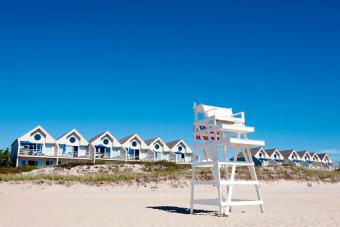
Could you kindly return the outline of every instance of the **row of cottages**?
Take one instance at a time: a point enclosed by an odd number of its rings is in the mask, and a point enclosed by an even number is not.
[[[99,161],[120,160],[165,160],[180,163],[190,163],[192,159],[192,152],[189,146],[181,139],[166,143],[159,137],[144,141],[136,134],[130,135],[118,140],[108,131],[99,134],[88,141],[76,130],[74,129],[66,133],[57,139],[55,139],[44,129],[40,125],[15,140],[11,146],[11,151],[12,159],[16,166],[28,165],[43,166],[47,166],[63,164],[68,162],[77,161],[93,161],[94,164]]]
[[[318,154],[314,152],[304,151],[297,151],[292,149],[290,150],[284,150],[280,151],[277,149],[265,149],[260,147],[258,148],[249,149],[251,154],[255,165],[260,166],[273,166],[285,164],[290,164],[306,168],[323,169],[332,169],[332,165],[333,163],[330,157],[326,153]],[[238,159],[241,160],[243,159],[243,154],[239,154]]]

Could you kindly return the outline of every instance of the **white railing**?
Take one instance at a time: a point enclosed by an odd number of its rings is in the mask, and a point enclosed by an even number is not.
[[[19,150],[19,155],[30,156],[55,156],[50,154],[45,154],[43,150],[36,149],[32,149],[22,148],[20,149]]]
[[[91,156],[90,154],[82,155],[81,155],[78,153],[76,152],[75,154],[74,152],[70,153],[66,152],[67,153],[60,153],[59,152],[58,157],[75,158],[90,158]]]
[[[132,155],[131,156],[127,156],[127,160],[140,161],[154,161],[154,157],[152,156],[140,157],[137,159],[134,158],[137,156]]]

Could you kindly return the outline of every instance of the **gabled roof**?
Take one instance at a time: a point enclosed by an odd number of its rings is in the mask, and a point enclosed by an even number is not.
[[[325,153],[320,153],[322,154],[317,154],[321,160],[323,160],[325,156],[329,156]]]
[[[37,126],[29,131],[30,132],[25,133],[25,134],[18,138],[18,140],[29,140],[29,139],[32,135],[34,132],[38,131],[42,132],[43,136],[46,138],[46,142],[49,143],[54,143],[57,141],[41,126],[39,125]]]
[[[319,160],[317,161],[321,161],[321,160],[317,153],[315,152],[310,152],[310,155],[313,161],[314,161],[314,157],[315,157]]]
[[[153,143],[158,139],[160,138],[158,137],[153,137],[155,138],[151,138],[144,141],[147,145],[151,145]]]
[[[176,139],[178,140],[171,141],[165,144],[170,148],[170,150],[173,152],[177,152],[177,150],[175,150],[176,146],[180,144],[181,142],[186,148],[186,153],[192,153],[192,151],[188,145],[181,139]]]
[[[67,132],[57,139],[57,142],[60,143],[66,143],[66,141],[69,135],[74,134],[79,137],[80,141],[80,145],[88,146],[86,145],[88,145],[88,141],[75,129],[73,129]]]
[[[310,153],[306,150],[302,151],[297,151],[297,153],[301,158],[306,154],[310,156],[308,157],[311,157]]]
[[[101,137],[106,133],[108,133],[108,131],[103,131],[105,132],[102,132],[98,134],[88,141],[90,142],[90,143],[96,140]]]
[[[133,135],[129,135],[125,137],[124,137],[119,141],[123,147],[128,147],[130,146],[129,141],[135,138],[140,141],[141,145],[141,149],[148,149],[148,145],[144,142],[138,134],[131,134]]]
[[[277,148],[273,148],[271,149],[267,149],[265,150],[269,157],[272,158],[279,159],[281,159],[279,160],[284,159],[284,157],[281,153]],[[276,154],[280,157],[279,158],[275,157],[275,153]]]
[[[330,157],[327,153],[320,153],[322,154],[317,154],[321,161],[322,161],[327,157],[330,163],[332,163],[332,161]]]
[[[251,155],[254,156],[260,151],[260,150],[265,151],[262,147],[258,147],[256,148],[251,148],[250,151]]]
[[[167,145],[170,149],[174,148],[177,144],[181,142],[181,139],[176,139],[178,140],[169,141],[171,142],[166,143]]]
[[[250,151],[252,157],[256,156],[256,155],[259,151],[263,151],[265,153],[265,158],[267,158],[266,156],[268,156],[268,153],[261,147],[257,147],[255,148],[251,148]],[[239,158],[244,158],[243,152],[239,152],[237,156]]]
[[[150,147],[148,148],[152,150],[151,146],[155,143],[159,141],[163,146],[163,150],[166,151],[170,151],[170,149],[166,143],[159,137],[156,137],[143,141]]]
[[[107,136],[111,138],[112,142],[112,145],[116,147],[120,147],[122,146],[120,142],[108,131],[105,131],[101,133],[92,138],[89,142],[92,143],[99,143],[102,141],[98,141],[102,138]]]
[[[291,155],[290,154],[294,152],[298,155],[294,149],[289,149],[291,150],[286,150],[280,151],[280,152],[285,159],[289,159],[287,158]],[[299,155],[298,157],[300,158]]]
[[[119,140],[120,143],[123,144],[129,140],[129,139],[135,135],[138,135],[136,134],[133,134],[126,136]]]
[[[266,149],[265,152],[270,156],[276,151],[280,153],[278,149],[274,148],[272,149]]]

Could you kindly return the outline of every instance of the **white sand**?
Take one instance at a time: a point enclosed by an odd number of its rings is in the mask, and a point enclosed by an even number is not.
[[[76,185],[69,187],[58,185],[34,185],[30,183],[15,184],[5,183],[0,183],[0,226],[8,227],[13,226],[100,226],[201,226],[207,227],[218,226],[325,226],[340,226],[340,184],[322,184],[313,183],[311,188],[306,183],[288,182],[283,181],[272,183],[262,183],[261,187],[265,205],[265,214],[260,213],[258,207],[235,207],[230,217],[218,217],[215,212],[204,212],[194,215],[189,215],[186,210],[189,206],[189,187],[173,189],[164,184],[158,185],[157,189],[150,188],[120,187],[110,187],[106,186],[100,187],[81,185]],[[236,195],[243,196],[254,195],[240,186],[234,190],[239,191]],[[216,193],[209,192],[209,188],[202,188],[199,193],[204,197],[214,196]],[[216,210],[216,207],[208,207],[200,206],[196,208],[207,210]]]

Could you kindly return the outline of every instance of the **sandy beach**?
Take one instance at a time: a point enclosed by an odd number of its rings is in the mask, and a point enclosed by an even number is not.
[[[340,184],[322,183],[312,183],[289,181],[281,181],[277,182],[266,182],[261,184],[265,205],[265,214],[260,213],[258,207],[234,207],[230,217],[219,217],[215,211],[217,207],[199,206],[195,215],[188,214],[189,200],[189,186],[171,187],[166,183],[144,187],[130,186],[92,186],[77,184],[69,186],[53,184],[11,183],[0,183],[0,214],[1,226],[90,226],[222,226],[332,226],[340,226]],[[203,197],[209,198],[214,196],[211,188],[203,187],[197,192]],[[240,187],[234,190],[236,194],[244,199],[251,190]]]

